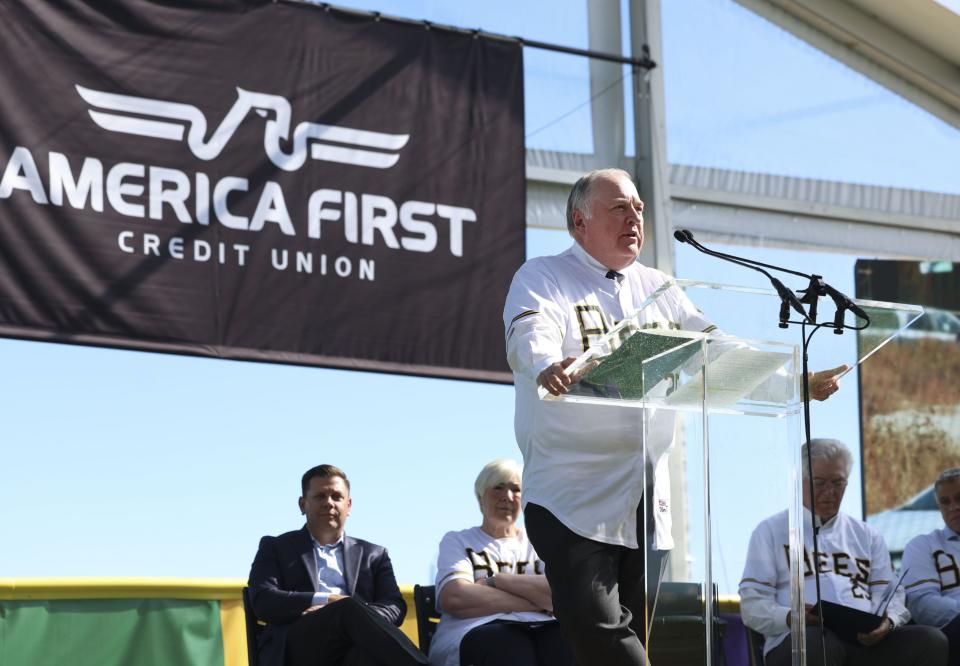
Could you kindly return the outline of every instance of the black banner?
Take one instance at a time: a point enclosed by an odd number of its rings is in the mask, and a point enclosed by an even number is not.
[[[503,300],[512,275],[524,259],[525,199],[521,46],[511,43],[300,4],[237,0],[183,4],[154,0],[0,2],[0,179],[0,335],[225,357],[506,381],[501,318]]]

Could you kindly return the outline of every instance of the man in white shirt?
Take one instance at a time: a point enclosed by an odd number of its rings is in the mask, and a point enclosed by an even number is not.
[[[557,256],[532,258],[515,275],[505,304],[504,317],[508,361],[514,375],[516,391],[515,431],[524,460],[523,498],[528,535],[545,563],[556,615],[580,663],[610,666],[647,664],[641,638],[646,610],[644,569],[659,573],[663,555],[671,546],[667,455],[673,439],[674,415],[636,409],[539,400],[539,385],[555,396],[567,392],[573,380],[565,371],[572,361],[618,322],[636,313],[648,296],[670,279],[666,274],[636,262],[643,242],[643,204],[628,173],[615,168],[586,173],[572,188],[567,205],[567,229],[575,241],[571,248]],[[711,332],[713,328],[679,288],[671,289],[640,313],[638,326]],[[813,374],[812,395],[821,400],[837,390],[836,370]],[[645,561],[648,535],[652,539],[649,568]],[[643,509],[646,501],[648,517],[645,534]],[[644,418],[648,437],[644,442]]]
[[[934,492],[945,526],[928,534],[917,536],[908,543],[903,554],[902,567],[905,572],[904,580],[908,607],[914,619],[918,623],[940,628],[947,637],[950,645],[950,665],[955,666],[960,663],[960,466],[944,470],[935,481]]]
[[[878,615],[886,589],[895,580],[886,544],[879,532],[864,522],[839,512],[852,462],[851,454],[840,441],[829,439],[814,439],[809,443],[812,460],[812,474],[807,471],[807,444],[802,450],[804,522],[804,597],[809,612],[817,598],[813,566],[820,572],[821,599]],[[765,666],[787,666],[792,663],[788,524],[787,512],[783,511],[761,522],[751,536],[743,577],[740,583],[741,614],[747,626],[765,635]],[[898,589],[887,606],[881,623],[873,632],[857,634],[855,641],[845,640],[829,629],[821,632],[818,615],[806,613],[806,644],[807,664],[818,665],[945,666],[947,657],[947,644],[943,635],[929,627],[906,624],[911,617],[905,607],[903,591]],[[817,552],[812,556],[811,510],[819,523]],[[811,476],[814,490],[811,500],[808,482]]]
[[[307,471],[301,479],[300,512],[306,517],[306,525],[300,530],[262,538],[249,577],[252,606],[257,619],[267,624],[258,635],[259,663],[263,666],[314,666],[321,663],[332,666],[411,666],[428,661],[399,630],[406,611],[406,605],[398,588],[387,551],[381,546],[345,535],[344,526],[352,508],[349,481],[343,471],[333,465],[319,465]]]

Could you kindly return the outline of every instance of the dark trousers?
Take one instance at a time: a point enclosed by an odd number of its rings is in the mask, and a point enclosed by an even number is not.
[[[949,644],[949,666],[960,666],[960,616],[958,616],[940,630],[947,637]]]
[[[353,598],[345,598],[301,617],[289,629],[286,640],[286,666],[403,666],[428,663],[426,659],[400,630],[361,602]]]
[[[841,640],[829,630],[825,631],[826,645],[826,662],[824,662],[820,627],[808,625],[806,629],[806,650],[808,666],[946,666],[948,651],[946,637],[938,630],[930,626],[907,625],[894,630],[878,643],[871,647]],[[764,659],[766,666],[790,666],[792,662],[792,642],[789,634],[780,644],[769,652]]]
[[[648,625],[646,591],[646,545],[641,537],[640,548],[636,549],[594,541],[573,533],[545,508],[529,503],[524,512],[527,533],[539,556],[545,563],[547,577],[551,590],[555,614],[580,666],[646,666],[647,658],[643,643]],[[656,578],[654,588],[659,584],[666,553],[653,551],[649,562],[651,574]],[[637,535],[643,535],[642,501],[638,511]]]
[[[473,628],[462,638],[460,645],[460,666],[574,666],[573,653],[564,639],[558,622],[527,623],[508,621],[495,621]]]

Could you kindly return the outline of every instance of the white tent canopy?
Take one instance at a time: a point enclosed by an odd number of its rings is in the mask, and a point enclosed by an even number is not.
[[[538,150],[527,150],[527,226],[564,229],[564,205],[570,185],[587,170],[616,164],[635,174],[652,219],[644,261],[669,271],[673,260],[669,245],[674,228],[688,228],[709,241],[831,251],[896,258],[960,260],[960,196],[908,189],[672,164],[666,162],[662,104],[663,78],[661,67],[633,80],[637,159],[611,148],[622,144],[624,118],[622,102],[611,103],[609,94],[592,100],[595,155]],[[956,127],[960,127],[960,28],[960,17],[933,0],[902,3],[897,0],[737,0],[740,4],[774,22],[830,55]],[[659,29],[661,0],[630,0],[632,45],[648,44],[654,61],[662,62]],[[591,11],[590,47],[620,43],[620,21],[616,13]],[[588,0],[588,7],[609,9],[609,3]],[[598,77],[607,63],[591,68],[591,77]],[[625,93],[622,86],[611,92],[619,97]]]

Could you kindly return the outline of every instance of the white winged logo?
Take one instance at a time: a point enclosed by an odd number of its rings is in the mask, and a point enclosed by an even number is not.
[[[210,161],[218,156],[251,110],[265,119],[264,148],[269,159],[278,167],[287,171],[295,171],[305,164],[308,153],[314,159],[381,169],[391,168],[399,158],[399,152],[408,142],[409,134],[390,134],[303,121],[291,132],[291,105],[285,97],[237,89],[238,98],[216,129],[207,138],[207,121],[202,111],[193,105],[154,99],[103,92],[75,85],[79,95],[92,107],[88,112],[95,123],[106,130],[175,141],[184,141],[197,158]],[[289,141],[292,148],[288,154],[281,147],[281,141]]]

